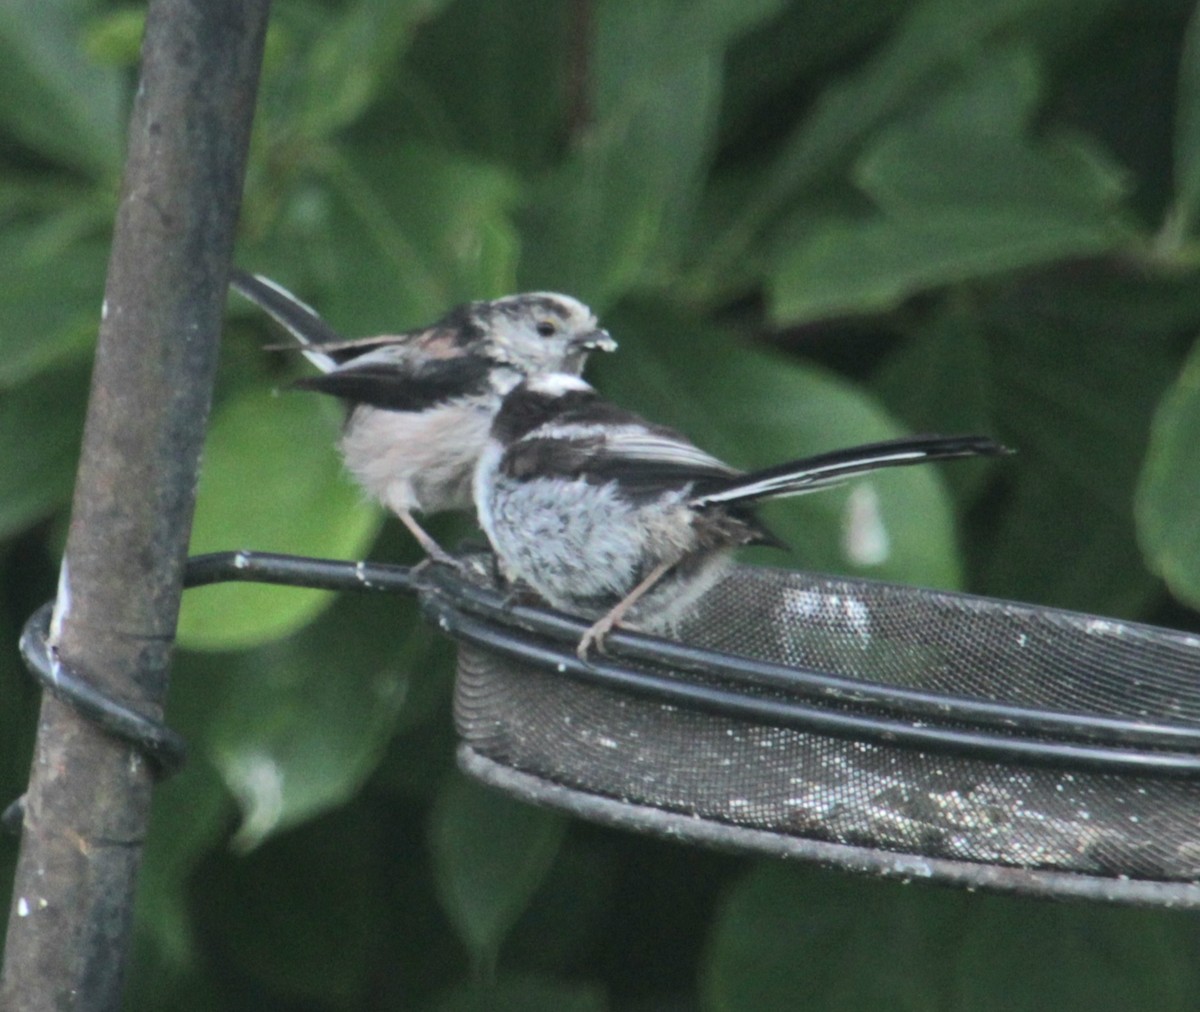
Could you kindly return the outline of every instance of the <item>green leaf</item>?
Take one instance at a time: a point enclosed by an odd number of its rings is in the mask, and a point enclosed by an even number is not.
[[[0,654],[0,699],[4,700],[3,711],[3,733],[0,737],[0,797],[17,798],[26,788],[30,779],[32,754],[37,728],[41,690],[28,673],[17,650],[9,649]],[[17,856],[17,841],[15,836],[7,848],[0,842],[0,904],[7,908],[9,892]],[[0,565],[0,575],[6,587],[19,587],[30,579],[29,568],[26,561],[10,553]],[[0,613],[0,639],[12,645],[17,642],[24,615]]]
[[[156,790],[151,830],[139,870],[136,908],[135,975],[154,979],[146,982],[146,989],[157,989],[198,971],[202,965],[201,946],[192,922],[188,891],[189,882],[200,860],[222,840],[229,820],[229,800],[211,764],[194,757],[182,773]]]
[[[732,464],[749,470],[824,451],[903,435],[905,430],[866,392],[822,370],[762,350],[739,346],[733,335],[671,317],[660,310],[623,313],[612,320],[622,343],[619,363],[596,363],[606,395],[659,421],[676,426],[700,446]],[[952,505],[936,468],[905,468],[873,476],[840,488],[770,504],[763,510],[769,527],[794,549],[793,553],[759,552],[755,556],[774,565],[856,574],[928,586],[955,587],[961,579]]]
[[[1133,494],[1145,454],[1153,412],[1176,371],[1174,348],[1179,327],[1197,319],[1197,291],[1194,278],[1152,280],[1131,276],[1118,266],[1090,271],[1073,270],[1015,287],[982,307],[982,326],[988,334],[996,419],[1004,441],[1018,451],[1002,472],[1009,489],[999,523],[985,544],[976,544],[978,588],[984,593],[1106,614],[1138,616],[1159,586],[1146,568],[1135,537]]]
[[[899,340],[870,384],[883,403],[914,432],[970,433],[993,434],[1003,431],[994,411],[995,396],[987,347],[978,316],[963,300],[949,300],[928,318],[920,322],[906,339]],[[943,472],[948,486],[967,501],[986,486],[986,480],[996,472],[973,468],[946,467]],[[1002,466],[1004,472],[1022,466],[1020,461],[1006,461]]]
[[[507,798],[501,793],[455,775],[444,784],[431,814],[430,841],[440,902],[479,968],[489,970],[494,966],[501,944],[531,899],[552,864],[567,825],[561,816]]]
[[[1091,229],[1110,236],[1117,231],[1114,216],[1117,201],[1125,192],[1124,174],[1095,151],[1070,140],[1034,145],[1016,137],[989,137],[962,130],[919,129],[889,131],[857,166],[857,181],[884,212],[895,217],[923,219],[931,213],[948,217],[955,212],[988,223],[989,219],[1027,221],[1043,216],[1047,229]]]
[[[1118,1012],[1131,1009],[1186,1009],[1195,1005],[1200,988],[1194,957],[1194,920],[1184,911],[1122,909],[1091,904],[1058,904],[998,897],[980,897],[961,920],[953,951],[952,1007],[990,1012],[1034,1012],[1052,1007]]]
[[[1200,608],[1200,527],[1197,510],[1200,499],[1200,462],[1196,450],[1200,442],[1200,346],[1198,342],[1178,378],[1162,400],[1155,415],[1145,462],[1137,487],[1136,514],[1138,534],[1147,565],[1163,578],[1176,597],[1195,608]]]
[[[203,886],[193,891],[198,923],[210,964],[241,980],[229,999],[250,990],[251,1002],[238,1008],[289,1007],[348,1009],[363,1008],[379,982],[371,974],[381,971],[379,955],[390,922],[381,857],[387,850],[376,823],[363,810],[345,809],[273,840],[242,859],[210,860],[197,871],[196,881]],[[275,1001],[262,1001],[264,985]],[[396,970],[391,959],[383,967]]]
[[[559,157],[568,107],[572,61],[579,59],[571,33],[573,8],[559,0],[523,0],[519,3],[495,3],[490,0],[458,0],[420,30],[400,74],[395,103],[384,116],[370,119],[372,129],[412,137],[527,173],[538,171]],[[459,71],[468,53],[470,72]]]
[[[954,937],[947,923],[970,899],[963,894],[906,888],[771,863],[759,865],[730,891],[719,909],[710,941],[702,985],[705,1007],[715,1010],[801,1008],[809,1010],[851,1008],[937,1009],[942,967],[952,958]]]
[[[304,68],[304,93],[299,102],[300,130],[309,135],[325,135],[352,124],[388,83],[419,25],[446,5],[447,0],[358,0],[344,8],[337,20],[326,22],[308,50]]]
[[[839,68],[890,29],[912,4],[907,0],[810,0],[802,4],[788,4],[777,16],[753,29],[730,48],[727,63],[727,80],[722,105],[723,133],[735,134],[762,113],[780,93],[827,70]]]
[[[522,288],[549,288],[577,293],[593,305],[602,306],[628,288],[643,285],[653,257],[660,247],[676,247],[682,240],[683,213],[698,196],[699,171],[703,166],[715,128],[720,79],[717,61],[697,59],[696,63],[649,82],[629,100],[629,108],[598,124],[594,134],[582,140],[578,154],[534,190],[524,230],[528,237],[521,265]]]
[[[330,153],[316,181],[293,195],[268,233],[239,256],[239,261],[282,281],[316,307],[329,322],[348,337],[400,330],[429,323],[458,302],[507,294],[513,290],[518,248],[510,213],[517,196],[516,184],[505,171],[422,145],[382,146],[376,141],[344,148],[345,156]],[[309,279],[296,282],[298,269]]]
[[[140,56],[141,44],[145,29],[146,13],[144,9],[127,7],[102,13],[86,24],[84,36],[84,50],[87,56],[97,64],[124,68],[136,66]]]
[[[1089,30],[1095,22],[1109,15],[1113,0],[1090,0],[1091,6],[1079,12],[1077,0],[990,0],[966,5],[952,0],[928,0],[908,6],[907,16],[871,54],[849,73],[830,74],[812,87],[819,89],[810,113],[777,147],[757,143],[754,148],[773,153],[771,163],[756,177],[739,211],[709,229],[703,256],[691,284],[711,301],[750,293],[753,281],[745,276],[745,263],[759,255],[762,235],[774,236],[777,250],[780,237],[807,236],[813,216],[799,212],[803,204],[838,196],[843,173],[888,125],[904,118],[919,117],[948,99],[966,113],[958,91],[974,92],[979,75],[1006,61],[1024,38],[1035,38],[1043,51]],[[1027,61],[1018,105],[977,110],[959,121],[980,131],[1003,129],[1017,116],[1027,116],[1038,85]]]
[[[428,630],[409,642],[405,649],[408,670],[420,676],[408,679],[403,704],[392,736],[371,778],[372,791],[392,799],[390,803],[431,803],[444,779],[454,767],[454,754],[458,741],[454,728],[453,705],[455,666],[455,645],[451,639]],[[452,540],[438,543],[454,544]]]
[[[965,7],[954,0],[927,0],[914,6],[889,43],[859,74],[840,85],[827,89],[810,120],[788,146],[775,171],[776,186],[793,185],[797,176],[811,178],[812,169],[804,164],[814,159],[819,165],[844,152],[923,91],[934,78],[970,65],[995,37],[1020,21],[1040,0],[988,0]]]
[[[233,845],[248,851],[268,838],[351,799],[374,770],[389,741],[406,695],[409,678],[431,632],[416,629],[413,605],[390,595],[343,595],[325,615],[298,634],[247,653],[221,658],[223,693],[213,693],[209,703],[212,714],[203,744],[231,794],[238,800],[243,819]]]
[[[1200,210],[1200,5],[1197,6],[1188,24],[1183,43],[1183,51],[1180,59],[1174,146],[1175,214],[1180,232],[1186,234],[1194,233],[1197,215]]]
[[[116,195],[104,188],[84,185],[76,178],[61,174],[7,169],[0,177],[0,218],[16,223],[23,238],[25,255],[33,260],[59,252],[73,242],[109,228],[116,208]]]
[[[989,0],[965,5],[955,0],[926,0],[915,5],[887,43],[857,73],[825,86],[808,118],[785,143],[739,229],[745,232],[761,226],[791,194],[805,190],[851,159],[858,145],[889,119],[966,66],[1000,34],[1009,30],[1039,4],[1039,0]]]
[[[1114,206],[1128,189],[1124,172],[1098,150],[1080,140],[1036,142],[1029,136],[1029,123],[1041,94],[1041,71],[1032,53],[1020,45],[999,50],[974,66],[972,73],[909,119],[897,123],[881,132],[854,165],[854,181],[885,213],[921,217],[933,209],[958,209],[974,214],[1002,205],[1007,213],[1046,214],[1069,221],[1111,222]]]
[[[190,900],[190,881],[203,857],[220,847],[228,835],[232,803],[203,747],[215,711],[214,702],[222,697],[226,682],[226,667],[211,656],[179,653],[174,657],[167,720],[190,744],[189,762],[179,774],[156,787],[150,828],[139,872],[130,1004],[138,994],[146,1007],[175,1007],[176,991],[194,989],[204,964],[202,940],[197,937]]]
[[[716,138],[724,53],[735,37],[778,11],[777,0],[759,0],[752,4],[715,0],[685,5],[669,0],[649,0],[640,4],[608,3],[596,7],[595,43],[591,53],[593,120],[580,128],[571,157],[534,189],[526,230],[529,239],[522,265],[522,284],[528,287],[551,287],[576,293],[600,306],[629,288],[645,286],[648,270],[667,271],[680,252]]]
[[[1124,16],[1127,12],[1123,0],[1042,0],[1021,19],[1020,35],[1054,60],[1065,54],[1085,53],[1096,72],[1107,73],[1112,69],[1104,57],[1096,59],[1103,50],[1097,48],[1097,41],[1110,41],[1122,50],[1127,50],[1130,36],[1129,23]],[[1180,7],[1181,0],[1169,0],[1162,10],[1170,18],[1165,8]],[[1161,37],[1168,40],[1173,32],[1168,27]],[[1192,0],[1182,0],[1185,5]]]
[[[69,502],[80,449],[89,378],[88,367],[79,365],[43,373],[11,390],[0,392],[0,539],[10,537]]]
[[[82,354],[93,347],[100,321],[108,246],[99,240],[73,241],[63,245],[55,241],[53,220],[42,219],[36,226],[11,225],[0,236],[0,388],[12,386],[42,370]]]
[[[41,156],[94,176],[114,177],[120,164],[124,139],[121,112],[121,76],[112,69],[95,64],[85,56],[81,38],[85,19],[95,5],[89,0],[8,0],[0,6],[0,123]]]
[[[389,149],[368,145],[354,151],[355,181],[340,193],[357,221],[354,227],[373,236],[386,268],[390,292],[410,285],[413,273],[429,277],[428,289],[415,292],[431,300],[419,307],[419,322],[427,322],[457,302],[508,294],[513,289],[519,240],[510,219],[519,192],[515,181],[508,173],[478,161],[420,145],[404,145]],[[409,249],[423,260],[418,267],[411,261]],[[339,234],[341,250],[353,237]]]
[[[974,75],[909,121],[894,125],[881,134],[855,165],[856,182],[875,204],[876,213],[796,223],[797,238],[783,250],[769,282],[773,316],[779,322],[796,322],[843,314],[881,312],[924,290],[1072,257],[1095,254],[1129,245],[1134,233],[1117,219],[1117,204],[1125,189],[1124,175],[1095,149],[1075,141],[1033,143],[1022,134],[1037,91],[1035,66],[1026,52],[1018,49],[999,53],[981,64]]]
[[[1191,1007],[1199,982],[1190,957],[1191,922],[1186,914],[1086,905],[1066,905],[856,879],[774,863],[760,865],[731,890],[720,910],[709,948],[703,984],[705,1007],[713,1010],[758,1008],[783,1009],[1012,1009],[1079,1008],[1110,1010]]]
[[[600,986],[581,983],[568,982],[533,976],[505,977],[490,983],[466,983],[460,985],[437,1001],[433,1008],[440,1012],[491,1012],[500,1008],[508,1012],[604,1012],[610,1007]]]
[[[995,426],[994,395],[986,337],[981,327],[978,312],[965,300],[946,300],[926,318],[920,321],[905,338],[899,339],[872,380],[872,387],[891,410],[915,431],[944,432],[987,432]]]
[[[341,558],[359,558],[371,541],[379,524],[379,513],[362,502],[362,495],[344,475],[333,447],[338,429],[322,399],[296,392],[272,397],[266,391],[250,390],[222,404],[216,412],[207,441],[198,491],[190,554],[243,548]],[[194,589],[185,596],[178,631],[180,645],[194,649],[237,649],[279,638],[304,626],[331,602],[331,593],[251,584],[235,584]]]
[[[931,158],[924,159],[931,171],[930,180],[913,174],[890,179],[894,161],[902,170],[911,162],[921,160],[921,147],[927,135],[936,143],[952,143],[963,136],[983,143],[1016,142],[1027,136],[1044,92],[1043,71],[1037,53],[1025,43],[1013,41],[980,54],[940,88],[924,97],[923,101],[874,132],[853,164],[855,183],[882,205],[897,210],[896,196],[903,196],[906,187],[924,187],[938,196],[963,189],[969,194],[988,193],[990,186],[972,187],[973,178],[954,164],[942,164]],[[990,183],[995,176],[1006,193],[1022,191],[991,166],[984,167]],[[918,188],[916,199],[910,202],[918,207],[930,202]],[[890,147],[900,148],[898,157],[887,152]]]
[[[533,901],[504,942],[504,964],[553,976],[575,976],[579,955],[602,937],[614,921],[621,923],[630,915],[627,910],[619,912],[629,869],[624,854],[586,832],[569,832]],[[671,883],[655,876],[659,896],[672,896],[674,891]],[[643,922],[629,940],[656,929]],[[648,910],[656,907],[655,896],[640,895]],[[685,883],[689,873],[682,869],[678,876]],[[702,907],[703,900],[696,903],[697,910]]]
[[[925,290],[1085,254],[1102,252],[1120,244],[1120,237],[1090,224],[1042,223],[1033,218],[1007,214],[997,207],[994,214],[966,215],[931,215],[925,220],[896,221],[872,218],[857,222],[830,220],[811,223],[805,240],[784,253],[769,280],[772,318],[779,324],[791,324],[850,314],[878,313],[892,309],[908,297]]]

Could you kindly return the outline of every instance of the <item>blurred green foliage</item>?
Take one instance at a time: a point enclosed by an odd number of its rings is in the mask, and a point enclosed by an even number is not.
[[[874,485],[889,549],[882,560],[859,556],[845,534],[846,490],[775,508],[771,524],[797,547],[787,564],[925,583],[1197,628],[1200,579],[1200,22],[1189,0],[286,0],[274,11],[240,234],[239,262],[286,283],[349,336],[427,323],[456,301],[539,287],[569,291],[592,303],[623,346],[594,372],[605,392],[744,466],[912,430],[985,430],[1020,453],[1001,463],[885,476]],[[191,767],[159,790],[142,879],[129,1009],[237,1010],[717,1008],[1194,1008],[1200,1001],[1195,920],[1184,915],[1038,903],[884,884],[689,850],[560,820],[466,784],[453,769],[452,652],[404,601],[237,586],[187,595],[169,716],[193,743]],[[8,0],[0,17],[0,639],[11,646],[23,617],[52,592],[75,461],[141,26],[141,9],[93,0]],[[261,347],[278,337],[247,306],[232,304],[194,534],[197,550],[246,547],[413,562],[415,546],[340,476],[334,449],[338,413],[318,398],[278,391],[303,366]],[[0,789],[16,796],[25,780],[37,702],[11,648],[0,652]],[[447,518],[432,528],[451,543],[471,528]],[[0,879],[7,883],[17,847],[0,842]]]

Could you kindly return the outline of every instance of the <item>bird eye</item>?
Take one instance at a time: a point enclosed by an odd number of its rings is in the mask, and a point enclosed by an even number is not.
[[[542,321],[537,323],[535,328],[537,333],[543,337],[552,337],[557,331],[557,327],[552,321]]]

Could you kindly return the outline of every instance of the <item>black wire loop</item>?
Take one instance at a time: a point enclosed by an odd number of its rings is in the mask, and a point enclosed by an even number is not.
[[[19,639],[19,650],[28,671],[43,688],[110,735],[134,745],[147,757],[157,777],[165,777],[177,772],[186,761],[187,747],[183,737],[157,718],[147,716],[96,688],[82,675],[63,663],[49,643],[50,628],[55,602],[50,600],[37,609],[26,622]],[[6,807],[0,815],[0,829],[14,835],[19,834],[24,816],[24,795]]]
[[[49,601],[37,609],[25,623],[18,646],[27,669],[44,689],[112,736],[135,745],[151,763],[156,775],[163,778],[177,772],[186,761],[187,747],[184,738],[159,719],[144,714],[96,688],[85,676],[62,662],[48,642],[55,601]],[[336,590],[348,589],[412,594],[416,587],[415,572],[420,569],[364,563],[355,563],[243,551],[215,553],[189,559],[183,585],[188,588],[227,582],[244,581]],[[18,833],[23,815],[23,798],[19,798],[0,813],[0,829]]]
[[[19,641],[20,651],[28,669],[43,687],[109,734],[136,745],[152,763],[158,776],[167,776],[177,771],[186,760],[186,744],[183,738],[159,720],[145,715],[97,689],[86,678],[63,663],[48,642],[49,632],[54,605],[52,600],[37,609],[26,622]]]

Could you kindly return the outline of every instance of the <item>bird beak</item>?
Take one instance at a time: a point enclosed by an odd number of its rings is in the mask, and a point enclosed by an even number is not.
[[[581,336],[578,342],[578,346],[583,349],[610,352],[617,350],[618,344],[605,329],[597,329]]]

